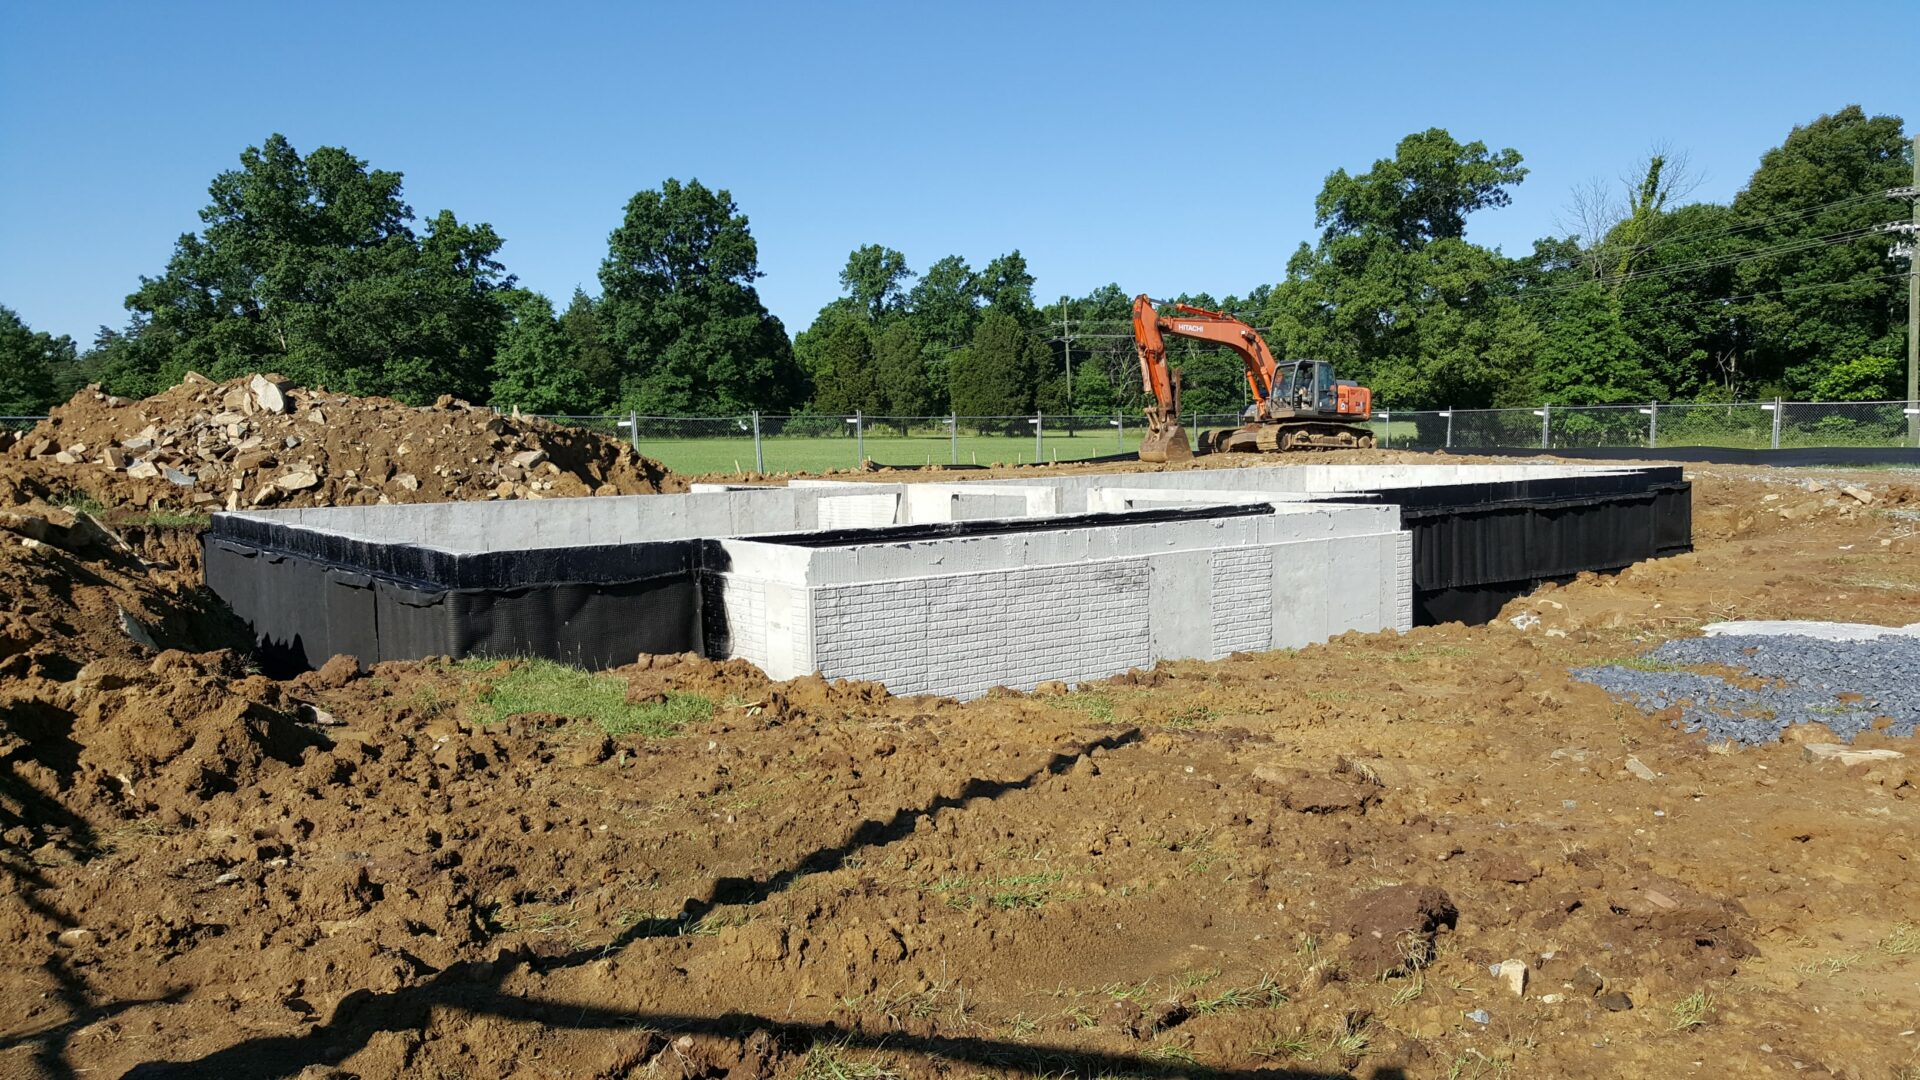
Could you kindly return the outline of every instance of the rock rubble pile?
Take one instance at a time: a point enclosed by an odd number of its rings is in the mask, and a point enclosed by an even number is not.
[[[419,409],[392,400],[293,387],[275,375],[257,374],[221,383],[190,373],[181,384],[151,398],[131,401],[88,387],[33,429],[0,446],[15,473],[29,472],[46,490],[62,495],[84,494],[109,505],[200,510],[654,493],[666,487],[668,471],[616,439],[445,398]]]

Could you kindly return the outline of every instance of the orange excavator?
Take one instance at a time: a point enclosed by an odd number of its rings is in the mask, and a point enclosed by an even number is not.
[[[1160,462],[1189,460],[1196,454],[1180,421],[1181,372],[1166,365],[1165,334],[1222,344],[1242,357],[1254,401],[1241,428],[1200,433],[1197,453],[1279,451],[1372,447],[1370,390],[1350,381],[1336,381],[1331,362],[1320,360],[1276,362],[1263,339],[1250,326],[1226,314],[1177,303],[1175,316],[1162,317],[1152,299],[1142,293],[1133,302],[1132,321],[1144,387],[1154,400],[1145,409],[1147,429],[1139,454],[1142,461]]]

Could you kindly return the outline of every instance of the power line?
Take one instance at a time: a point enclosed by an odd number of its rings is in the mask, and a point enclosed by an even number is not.
[[[1590,279],[1556,285],[1545,285],[1526,290],[1522,295],[1545,295],[1582,288],[1595,283],[1618,284],[1627,282],[1720,268],[1760,258],[1774,257],[1841,243],[1849,243],[1875,234],[1880,228],[1876,225],[1821,237],[1792,240],[1767,247],[1701,258],[1672,265],[1635,272],[1606,280]]]
[[[1766,225],[1808,216],[1832,208],[1858,203],[1884,199],[1884,192],[1870,195],[1856,195],[1795,211],[1791,211],[1719,229],[1699,230],[1679,234],[1629,248],[1609,250],[1598,248],[1592,250],[1605,250],[1608,255],[1624,256],[1685,242],[1709,239],[1757,228]]]
[[[1625,315],[1643,311],[1662,310],[1736,302],[1764,297],[1840,287],[1892,279],[1906,279],[1909,275],[1905,272],[1851,279],[1846,281],[1821,283],[1704,300],[1678,302],[1669,304],[1644,305],[1623,309],[1620,314]]]

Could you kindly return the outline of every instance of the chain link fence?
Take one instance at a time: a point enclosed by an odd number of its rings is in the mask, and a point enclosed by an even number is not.
[[[1539,448],[1543,449],[1716,447],[1750,449],[1789,449],[1843,447],[1920,447],[1920,412],[1902,402],[1805,403],[1780,401],[1713,404],[1626,404],[1599,406],[1546,406],[1528,409],[1467,409],[1377,412],[1372,424],[1379,446],[1409,449]]]
[[[624,439],[639,452],[685,474],[798,473],[857,468],[868,462],[894,466],[991,465],[1081,461],[1136,453],[1144,427],[1141,416],[1117,412],[1104,415],[892,416],[751,413],[719,417],[672,417],[637,415],[544,415],[539,418]],[[1813,403],[1776,401],[1715,404],[1629,404],[1501,409],[1378,410],[1370,426],[1382,448],[1422,450],[1537,447],[1544,450],[1612,447],[1649,449],[1694,446],[1737,448],[1920,447],[1920,412],[1902,401]],[[1191,436],[1244,423],[1240,413],[1192,414],[1181,417]],[[0,431],[25,431],[45,417],[0,415]]]

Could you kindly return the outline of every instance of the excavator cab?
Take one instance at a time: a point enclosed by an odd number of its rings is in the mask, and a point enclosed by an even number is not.
[[[1333,413],[1336,408],[1335,380],[1332,365],[1329,361],[1305,360],[1279,364],[1280,377],[1273,400],[1277,408],[1315,413]]]
[[[1277,415],[1286,415],[1280,410],[1292,410],[1294,414],[1320,418],[1335,418],[1345,421],[1365,421],[1371,417],[1371,392],[1354,382],[1337,379],[1332,363],[1324,360],[1301,360],[1276,365],[1276,391],[1272,400]]]

